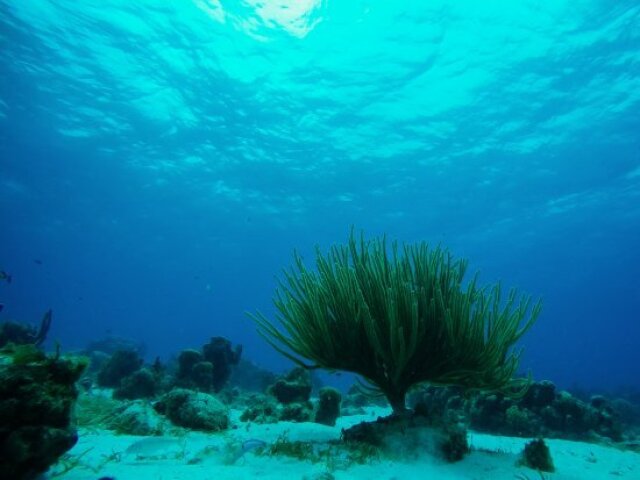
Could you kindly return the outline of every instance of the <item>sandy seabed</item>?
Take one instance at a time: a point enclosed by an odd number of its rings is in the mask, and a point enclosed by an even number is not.
[[[309,442],[321,446],[340,438],[341,430],[363,421],[370,421],[389,413],[388,409],[368,408],[366,414],[341,417],[335,427],[309,423],[246,424],[238,421],[240,411],[231,411],[232,424],[238,426],[222,433],[192,433],[179,437],[140,437],[115,434],[106,430],[80,430],[78,442],[59,464],[53,467],[45,478],[67,480],[95,480],[105,477],[121,480],[227,480],[261,479],[310,480],[348,479],[361,480],[461,479],[478,480],[538,480],[542,478],[562,480],[596,480],[617,479],[640,480],[640,454],[607,446],[564,440],[547,440],[556,469],[554,473],[541,474],[517,463],[528,439],[498,436],[469,432],[469,438],[472,452],[459,462],[449,464],[434,454],[409,455],[404,459],[375,459],[365,463],[342,465],[338,462],[319,461],[315,463],[285,456],[260,454],[259,448],[246,448],[255,445],[268,445],[280,439]]]

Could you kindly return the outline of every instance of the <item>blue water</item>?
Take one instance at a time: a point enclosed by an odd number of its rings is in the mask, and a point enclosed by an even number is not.
[[[3,0],[0,4],[0,269],[12,273],[12,283],[0,282],[1,318],[37,322],[49,306],[55,311],[48,344],[58,341],[66,351],[82,347],[90,340],[112,333],[145,341],[149,359],[200,345],[216,334],[245,345],[244,356],[277,370],[289,364],[258,337],[244,312],[259,309],[270,315],[276,275],[289,264],[295,247],[311,262],[314,247],[346,241],[352,224],[372,236],[384,233],[401,240],[443,243],[457,256],[467,257],[484,282],[500,281],[544,299],[544,310],[534,329],[523,340],[522,368],[562,386],[609,389],[640,384],[640,7],[636,1],[377,1],[266,0],[227,1]]]

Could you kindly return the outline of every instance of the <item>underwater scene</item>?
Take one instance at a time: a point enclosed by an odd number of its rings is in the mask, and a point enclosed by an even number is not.
[[[221,479],[354,480],[456,479],[479,480],[640,480],[640,4],[635,0],[341,0],[0,0],[0,480],[217,480]]]

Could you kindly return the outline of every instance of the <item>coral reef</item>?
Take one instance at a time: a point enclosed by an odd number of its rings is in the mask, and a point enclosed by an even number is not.
[[[112,355],[102,366],[97,375],[97,382],[99,386],[112,388],[119,387],[122,380],[142,367],[143,361],[136,350],[117,350]]]
[[[245,422],[249,421],[257,423],[277,423],[278,421],[305,422],[310,422],[314,417],[314,411],[313,404],[309,401],[303,401],[284,404],[277,403],[272,397],[258,394],[254,394],[250,398],[246,407],[240,416],[240,420]]]
[[[314,408],[310,400],[311,388],[311,377],[305,369],[297,367],[278,379],[275,383],[267,388],[268,396],[254,394],[250,397],[246,408],[240,417],[241,421],[253,421],[259,423],[274,423],[278,421],[307,422],[314,418]]]
[[[538,438],[531,441],[526,444],[521,458],[519,463],[533,469],[544,472],[554,472],[555,469],[550,452],[548,447],[542,438]]]
[[[58,356],[48,357],[33,345],[8,346],[0,351],[0,459],[0,478],[14,479],[18,480],[35,478],[41,473],[45,471],[77,442],[77,433],[71,425],[71,417],[72,407],[78,395],[75,384],[88,364],[87,359],[82,357],[64,357]]]
[[[149,368],[142,368],[135,371],[129,375],[121,379],[119,386],[113,391],[113,397],[117,399],[127,399],[129,400],[147,398],[152,398],[158,393],[160,380],[157,375]]]
[[[310,400],[311,388],[311,377],[307,371],[299,367],[292,370],[280,378],[267,389],[269,396],[253,394],[248,400],[247,406],[240,417],[241,421],[252,421],[258,423],[275,423],[279,421],[304,422],[312,421],[328,425],[333,425],[340,414],[341,393],[337,390],[329,387],[324,387],[320,390],[318,404],[316,409]]]
[[[136,350],[116,350],[111,356],[99,351],[93,351],[89,352],[91,360],[90,366],[81,383],[85,390],[90,391],[93,386],[94,382],[100,387],[113,389],[113,398],[123,400],[146,399],[152,398],[167,390],[171,379],[166,373],[165,368],[157,358],[153,364],[146,366]]]
[[[470,451],[468,440],[467,430],[464,425],[457,423],[444,428],[443,437],[440,442],[440,449],[445,459],[449,462],[454,462],[462,460]]]
[[[217,392],[221,390],[227,382],[231,374],[232,365],[237,365],[240,360],[242,352],[242,346],[238,345],[234,348],[229,340],[222,337],[212,337],[209,343],[203,346],[203,355],[204,359],[213,365],[212,380],[213,391]]]
[[[529,437],[534,436],[556,437],[591,441],[603,438],[618,442],[623,439],[623,427],[611,402],[600,396],[594,396],[589,403],[580,400],[565,391],[556,391],[554,383],[547,381],[533,383],[525,395],[519,399],[510,398],[499,394],[485,393],[463,396],[461,389],[453,387],[444,388],[431,386],[418,389],[412,393],[410,403],[417,409],[433,417],[454,413],[467,417],[471,428],[498,434]]]
[[[144,436],[154,436],[163,434],[166,429],[166,420],[157,413],[148,403],[142,401],[126,402],[118,406],[104,421],[104,427],[120,434]]]
[[[405,457],[417,458],[426,453],[437,455],[450,462],[461,460],[469,451],[466,428],[464,424],[448,419],[440,419],[435,421],[418,414],[404,413],[400,415],[392,415],[384,418],[380,417],[374,422],[363,422],[342,431],[342,440],[348,444],[353,442],[368,444],[379,449],[387,455],[397,458]]]
[[[269,396],[258,394],[253,394],[248,401],[248,405],[242,413],[240,417],[241,421],[245,422],[249,421],[262,424],[267,423],[276,423],[280,417],[278,404]]]
[[[300,367],[296,367],[289,372],[284,376],[277,379],[275,383],[269,387],[267,391],[277,399],[279,403],[286,404],[297,402],[305,402],[309,401],[312,388],[311,377],[308,371]]]
[[[319,392],[319,399],[314,421],[325,425],[334,426],[338,417],[340,416],[340,407],[342,396],[340,392],[336,389],[331,387],[323,387]]]
[[[202,352],[192,349],[183,350],[178,357],[178,370],[176,376],[176,385],[180,387],[197,389],[204,392],[219,392],[227,384],[232,371],[232,367],[240,362],[242,346],[238,345],[234,348],[229,340],[222,337],[212,337],[209,343],[202,346]]]
[[[313,404],[309,401],[304,402],[295,402],[282,405],[279,410],[279,420],[284,421],[288,421],[300,423],[305,422],[310,422],[313,417]]]
[[[208,361],[203,361],[195,364],[192,369],[190,377],[197,389],[207,392],[215,390],[214,383],[215,370],[213,364]]]
[[[192,372],[194,366],[202,361],[203,359],[202,353],[194,349],[186,349],[181,351],[178,357],[178,370],[176,376],[179,381],[187,382],[191,380]]]
[[[229,421],[227,408],[217,399],[212,395],[202,392],[196,392],[185,389],[176,388],[164,395],[154,406],[157,411],[167,417],[173,424],[186,428],[203,431],[219,431],[228,428]]]

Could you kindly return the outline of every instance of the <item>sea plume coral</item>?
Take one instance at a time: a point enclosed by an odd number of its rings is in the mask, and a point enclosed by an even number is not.
[[[301,366],[354,372],[385,395],[397,414],[405,410],[405,395],[412,386],[424,382],[440,385],[457,385],[470,389],[490,390],[520,395],[528,385],[528,379],[514,379],[521,353],[512,351],[513,346],[537,319],[541,308],[539,301],[532,306],[531,299],[512,290],[503,302],[499,283],[488,288],[477,286],[477,275],[465,284],[466,260],[455,260],[448,251],[439,247],[431,248],[425,243],[401,246],[395,241],[389,249],[384,237],[371,240],[359,239],[352,232],[347,245],[333,246],[326,257],[317,249],[316,270],[307,269],[299,255],[295,254],[295,267],[285,273],[274,298],[277,322],[273,323],[260,313],[250,315],[256,323],[260,334],[277,350]]]

